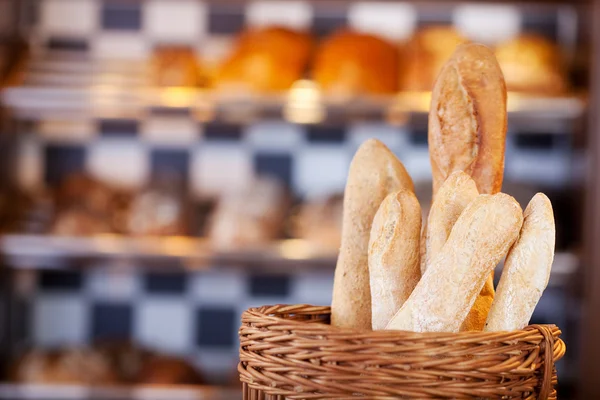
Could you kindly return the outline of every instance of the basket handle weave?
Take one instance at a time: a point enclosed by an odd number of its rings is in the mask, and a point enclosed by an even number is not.
[[[544,340],[540,345],[541,349],[544,353],[544,367],[541,386],[538,399],[542,400],[546,400],[550,394],[552,387],[552,375],[554,362],[553,358],[554,338],[551,331],[547,326],[535,324],[530,327],[537,329],[544,338]]]

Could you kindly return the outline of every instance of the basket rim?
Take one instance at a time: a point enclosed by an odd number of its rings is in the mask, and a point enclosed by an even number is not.
[[[290,330],[300,331],[307,330],[311,331],[322,330],[324,334],[340,336],[351,336],[356,339],[367,338],[371,339],[376,338],[384,339],[391,338],[397,340],[400,335],[403,339],[440,340],[446,340],[459,341],[464,338],[469,341],[478,340],[510,341],[525,338],[529,340],[540,340],[545,336],[539,332],[541,327],[549,329],[555,339],[562,341],[559,337],[563,332],[554,324],[539,324],[531,325],[519,330],[491,332],[481,331],[447,332],[417,332],[398,330],[386,330],[374,331],[336,327],[329,324],[301,322],[285,318],[286,315],[294,314],[309,315],[322,315],[326,317],[330,315],[331,306],[316,306],[308,304],[276,304],[248,308],[242,314],[242,324],[249,322],[256,324],[256,318],[264,319],[266,326],[274,324],[288,326]],[[538,337],[531,337],[537,333]]]

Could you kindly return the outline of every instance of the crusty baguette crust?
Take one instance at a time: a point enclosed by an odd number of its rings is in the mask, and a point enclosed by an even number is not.
[[[419,203],[415,195],[412,191],[406,190],[389,194],[381,204],[374,218],[370,236],[368,261],[369,269],[372,309],[372,330],[383,330],[410,295],[421,277],[419,263],[421,224],[421,212]]]
[[[439,255],[435,258],[403,306],[393,318],[386,328],[419,332],[458,332],[461,325],[475,301],[491,271],[506,253],[517,237],[523,221],[522,210],[514,198],[502,193],[494,195],[480,195],[468,205],[455,224],[447,241]]]
[[[507,123],[506,100],[506,87],[502,73],[492,51],[481,44],[464,44],[457,47],[453,55],[444,66],[439,74],[433,89],[429,117],[429,148],[433,179],[433,190],[434,196],[442,184],[453,171],[462,170],[472,176],[480,193],[493,194],[500,191],[503,179],[505,142]]]
[[[528,323],[539,300],[548,283],[554,255],[555,241],[555,225],[551,201],[543,193],[537,193],[530,202],[524,212],[524,221],[519,238],[508,254],[498,286],[496,296],[489,313],[485,327],[485,331],[510,331],[524,328]]]
[[[437,256],[446,242],[455,223],[463,211],[479,194],[475,183],[468,174],[461,171],[454,171],[446,180],[440,188],[433,201],[427,221],[427,229],[425,235],[425,256],[421,263],[421,273],[425,272],[429,263]]]
[[[351,163],[344,196],[342,236],[340,252],[336,266],[333,291],[331,323],[335,326],[371,330],[371,302],[368,266],[368,246],[371,227],[374,216],[384,198],[391,192],[402,190],[414,191],[413,182],[402,164],[386,146],[378,140],[370,139],[363,143],[357,151]]]

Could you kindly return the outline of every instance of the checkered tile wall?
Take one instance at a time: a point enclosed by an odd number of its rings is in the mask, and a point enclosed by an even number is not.
[[[215,123],[199,124],[189,118],[174,116],[154,116],[144,120],[44,121],[33,128],[37,134],[22,139],[20,153],[19,181],[26,187],[41,184],[54,184],[67,174],[76,171],[86,171],[110,183],[127,187],[141,187],[162,170],[176,171],[188,182],[191,192],[196,195],[212,195],[239,187],[253,175],[272,175],[284,182],[300,197],[310,197],[342,190],[351,157],[360,143],[370,137],[377,137],[389,146],[405,164],[415,181],[429,181],[430,175],[426,132],[408,127],[389,126],[383,123],[356,123],[343,126],[312,126],[296,125],[276,120],[263,121],[247,125]],[[569,132],[518,132],[509,133],[507,144],[506,179],[510,181],[531,182],[553,186],[565,185],[572,178],[574,158]]]
[[[50,347],[54,346],[85,344],[97,339],[127,339],[164,352],[185,357],[203,370],[211,380],[220,381],[234,373],[238,349],[237,330],[239,326],[241,313],[248,307],[268,304],[291,303],[330,304],[333,275],[332,269],[266,275],[226,267],[200,272],[182,272],[176,268],[170,272],[143,272],[139,270],[118,268],[108,265],[91,265],[84,271],[61,271],[43,270],[37,274],[21,273],[16,276],[17,280],[32,280],[27,290],[22,292],[22,309],[18,315],[27,321],[16,345],[20,347],[29,344]]]
[[[84,271],[42,271],[36,275],[16,277],[21,280],[33,278],[34,282],[21,303],[17,316],[24,319],[15,349],[31,344],[48,347],[66,345],[82,345],[98,339],[131,340],[142,345],[186,358],[200,369],[211,382],[225,382],[235,375],[238,347],[237,331],[239,327],[241,313],[248,307],[270,304],[285,303],[291,304],[304,303],[323,305],[330,304],[333,279],[332,269],[266,275],[227,268],[198,272],[145,272],[102,265],[95,265]],[[564,290],[548,289],[537,308],[534,317],[536,324],[551,321],[562,326],[567,326],[567,305]]]
[[[32,4],[29,8],[30,19],[35,28],[32,43],[53,48],[88,50],[95,56],[145,58],[156,44],[186,44],[198,50],[198,54],[208,59],[221,56],[234,35],[245,26],[257,26],[273,24],[310,29],[319,36],[327,35],[337,28],[344,26],[381,35],[397,41],[409,37],[416,27],[434,23],[453,23],[472,39],[491,44],[524,30],[536,30],[555,38],[561,34],[556,12],[551,9],[542,9],[524,15],[518,7],[505,5],[479,5],[441,6],[434,8],[419,8],[408,2],[375,2],[359,1],[346,3],[279,0],[251,1],[240,4],[223,4],[217,1],[177,0],[27,0]]]

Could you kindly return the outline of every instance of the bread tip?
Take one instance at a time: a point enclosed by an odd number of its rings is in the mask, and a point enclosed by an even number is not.
[[[544,193],[538,191],[532,198],[529,202],[524,212],[525,216],[529,215],[536,210],[540,210],[537,212],[547,215],[554,223],[554,213],[551,201]]]
[[[542,192],[537,192],[532,198],[530,201],[531,202],[536,202],[546,203],[552,207],[550,199]]]
[[[370,138],[365,141],[359,146],[359,150],[362,149],[375,148],[379,147],[383,147],[387,148],[384,143],[377,139],[373,138]]]
[[[469,52],[474,50],[477,51],[483,51],[493,55],[494,54],[493,50],[489,47],[480,43],[470,42],[467,43],[459,44],[455,49],[454,53],[457,54],[469,51]]]
[[[498,199],[502,199],[502,201],[510,201],[516,204],[516,205],[520,205],[519,204],[514,197],[508,194],[501,192],[497,192],[499,193],[491,194],[482,194],[485,196],[490,196]]]
[[[446,181],[453,182],[472,181],[472,177],[468,174],[462,170],[457,170],[453,172],[446,178]]]

